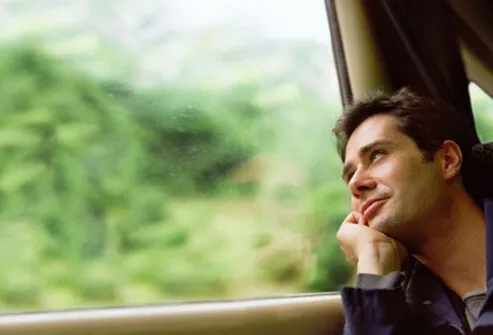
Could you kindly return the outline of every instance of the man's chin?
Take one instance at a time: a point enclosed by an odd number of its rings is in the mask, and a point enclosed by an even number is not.
[[[380,216],[376,216],[376,217],[369,221],[368,224],[369,227],[378,231],[386,235],[388,235],[391,231],[391,224],[389,224],[389,220],[386,220]]]

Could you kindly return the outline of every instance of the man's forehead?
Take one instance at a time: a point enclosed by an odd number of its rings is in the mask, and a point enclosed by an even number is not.
[[[347,143],[345,153],[346,159],[353,155],[357,154],[363,148],[374,142],[395,142],[400,132],[396,129],[394,119],[392,116],[386,115],[376,115],[366,120],[354,130]]]

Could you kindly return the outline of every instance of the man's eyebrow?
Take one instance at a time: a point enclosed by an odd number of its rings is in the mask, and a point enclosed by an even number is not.
[[[358,150],[358,156],[362,157],[363,156],[376,147],[381,146],[385,146],[396,147],[396,145],[394,142],[387,140],[377,140],[375,141],[365,145]],[[352,163],[346,163],[343,168],[341,176],[342,179],[344,179],[348,172],[352,167]]]

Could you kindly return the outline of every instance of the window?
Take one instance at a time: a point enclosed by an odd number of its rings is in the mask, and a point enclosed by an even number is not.
[[[335,230],[349,209],[347,192],[339,178],[340,163],[331,134],[332,125],[341,108],[323,1],[144,0],[70,1],[49,0],[41,2],[19,0],[0,3],[1,48],[0,59],[0,221],[0,304],[2,311],[18,311],[157,303],[193,300],[255,297],[337,289],[351,274],[335,240]]]
[[[478,86],[474,84],[470,84],[469,89],[474,114],[475,122],[478,134],[481,142],[486,142],[493,141],[493,100],[482,90]]]

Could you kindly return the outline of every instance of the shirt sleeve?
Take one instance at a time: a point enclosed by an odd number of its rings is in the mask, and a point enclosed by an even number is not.
[[[354,287],[344,287],[341,291],[341,295],[346,319],[344,330],[344,335],[374,334],[383,335],[399,334],[399,335],[416,333],[412,330],[412,323],[410,320],[410,315],[403,290],[400,285],[402,278],[400,272],[393,272],[383,276],[367,274],[359,274]]]
[[[401,279],[402,281],[402,276],[400,272],[395,271],[386,275],[380,276],[382,275],[364,274],[358,274],[356,281],[356,287],[364,289],[392,289],[400,287]]]

